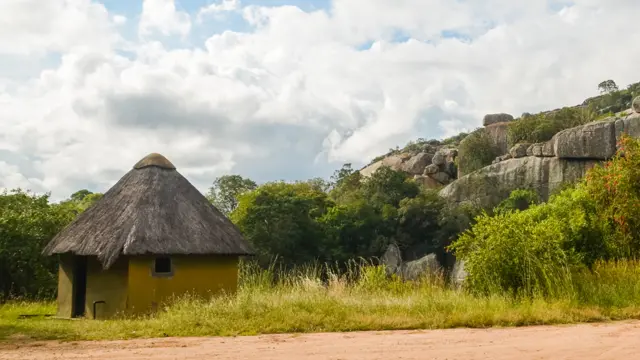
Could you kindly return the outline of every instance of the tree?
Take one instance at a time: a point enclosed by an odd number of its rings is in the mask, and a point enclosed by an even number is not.
[[[85,197],[93,193],[85,188],[74,193],[70,196],[70,200],[78,202],[82,201]]]
[[[268,265],[274,258],[278,257],[286,265],[304,264],[315,260],[325,260],[322,252],[324,237],[324,232],[317,220],[325,214],[328,208],[333,207],[333,202],[328,198],[327,194],[308,182],[289,183],[281,182],[266,183],[250,192],[246,192],[238,197],[238,205],[230,215],[231,219],[239,228],[245,237],[253,246],[257,254],[257,260],[263,265]]]
[[[257,188],[257,184],[253,181],[238,175],[224,175],[216,179],[206,196],[211,203],[223,213],[228,216],[238,205],[238,197],[246,192],[251,191]]]
[[[604,94],[605,93],[611,93],[619,90],[617,84],[612,80],[606,80],[601,82],[598,86],[599,91]]]
[[[52,257],[45,257],[40,253],[44,247],[55,235],[72,221],[76,215],[75,208],[72,202],[57,204],[49,204],[49,195],[35,195],[18,189],[13,191],[0,193],[0,301],[13,297],[41,298],[55,295],[56,281],[56,259]]]

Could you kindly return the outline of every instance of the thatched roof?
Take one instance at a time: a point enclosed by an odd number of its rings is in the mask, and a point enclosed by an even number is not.
[[[236,226],[218,210],[185,178],[176,169],[170,161],[160,154],[150,154],[139,162],[110,189],[104,194],[103,198],[84,212],[53,239],[44,250],[45,255],[68,253],[97,256],[105,269],[111,266],[120,255],[165,254],[206,254],[251,255],[253,251]]]

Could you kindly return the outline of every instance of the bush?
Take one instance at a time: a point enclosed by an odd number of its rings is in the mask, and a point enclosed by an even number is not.
[[[500,155],[500,150],[485,130],[484,127],[476,130],[464,138],[459,145],[458,167],[461,174],[467,174],[489,165],[490,165],[495,158]]]
[[[563,108],[563,109],[545,114],[529,115],[509,124],[508,133],[508,142],[510,147],[518,143],[538,143],[548,141],[557,133],[563,130],[585,124],[596,119],[596,115],[591,109],[585,108]]]
[[[603,166],[597,166],[592,169],[587,176],[585,186],[599,210],[598,215],[602,233],[604,234],[607,247],[606,258],[627,258],[640,256],[640,140],[635,140],[624,135],[619,145],[619,150],[615,157]]]
[[[497,213],[504,213],[512,211],[522,211],[528,209],[532,205],[539,203],[540,199],[538,194],[535,190],[527,189],[519,189],[511,192],[510,196],[504,200],[493,210]]]
[[[536,294],[549,295],[559,295],[570,286],[570,265],[578,263],[578,258],[568,245],[583,227],[587,226],[591,223],[583,220],[588,216],[583,209],[577,207],[561,206],[552,206],[544,204],[531,206],[527,211],[499,212],[493,217],[485,213],[477,218],[476,223],[472,228],[461,235],[451,247],[459,258],[465,260],[465,269],[468,273],[468,286],[474,291],[482,293],[496,293],[509,292],[515,295],[532,295]]]
[[[591,269],[600,260],[613,260],[636,259],[640,253],[640,140],[634,140],[625,136],[620,145],[620,152],[603,166],[597,166],[589,171],[585,180],[551,197],[548,203],[533,206],[523,211],[503,211],[512,207],[508,199],[492,218],[486,213],[477,218],[477,222],[472,228],[461,235],[451,247],[465,262],[471,288],[480,292],[497,292],[557,294],[565,290],[570,281],[572,267],[579,268],[583,266]],[[510,197],[515,200],[528,198],[523,192],[516,192]]]

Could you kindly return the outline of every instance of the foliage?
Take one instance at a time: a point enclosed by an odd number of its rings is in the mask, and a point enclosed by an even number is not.
[[[469,274],[469,285],[473,290],[484,293],[498,293],[504,291],[514,293],[556,295],[567,288],[570,278],[570,266],[579,263],[579,257],[570,244],[580,240],[582,236],[595,223],[589,206],[580,206],[579,197],[584,195],[570,189],[546,204],[534,205],[525,211],[505,212],[498,211],[494,217],[485,213],[477,218],[477,223],[469,230],[461,235],[451,247],[459,257],[465,260],[465,269]]]
[[[50,204],[48,195],[35,195],[18,189],[13,191],[0,193],[0,301],[13,297],[51,297],[55,292],[56,279],[55,275],[56,265],[56,259],[42,256],[41,251],[48,241],[75,217],[76,209],[69,204],[54,205]]]
[[[606,81],[602,81],[598,86],[598,90],[599,89],[601,93],[610,93],[619,90],[617,84],[612,80],[604,80]]]
[[[501,155],[499,149],[494,143],[484,128],[480,128],[468,135],[460,144],[458,150],[459,154],[458,159],[458,166],[461,173],[467,174],[486,166],[490,165],[493,160],[498,156]]]
[[[242,194],[248,191],[254,190],[257,186],[255,182],[249,179],[244,178],[239,175],[225,175],[215,179],[206,196],[209,201],[219,210],[225,215],[229,215],[238,205],[238,197]]]
[[[605,238],[604,242],[607,246],[606,258],[628,258],[640,255],[640,140],[635,140],[624,135],[619,145],[619,150],[614,159],[601,166],[594,167],[587,176],[585,187],[594,201],[598,209],[598,216],[602,234]]]
[[[495,217],[483,213],[472,228],[461,235],[451,247],[465,262],[466,269],[469,273],[469,284],[475,291],[486,292],[510,291],[514,292],[556,294],[567,289],[572,269],[581,266],[592,268],[598,261],[605,260],[636,259],[640,253],[640,141],[624,136],[617,156],[603,166],[596,166],[589,171],[585,180],[551,197],[548,203],[531,206],[523,211],[504,211],[512,207],[511,200],[529,198],[525,193],[517,192],[497,209]]]
[[[556,111],[526,116],[510,123],[508,127],[508,142],[510,147],[518,143],[538,143],[548,141],[557,133],[563,130],[581,125],[595,120],[595,114],[592,109],[586,108],[572,108],[566,107]]]
[[[511,192],[508,198],[502,201],[494,210],[497,213],[504,213],[512,211],[522,211],[528,209],[532,205],[536,204],[540,202],[540,198],[537,192],[533,190],[529,189],[518,189]]]
[[[232,213],[231,218],[258,251],[260,262],[265,267],[276,255],[283,266],[299,265],[313,260],[335,262],[343,262],[355,258],[373,259],[382,255],[391,242],[395,242],[404,250],[415,253],[442,252],[438,235],[442,224],[441,214],[444,203],[434,190],[425,191],[405,173],[382,167],[368,178],[363,178],[358,171],[354,171],[348,163],[332,176],[331,190],[327,193],[307,183],[269,183],[241,196],[238,208]]]
[[[231,219],[240,229],[256,250],[259,261],[264,265],[268,264],[274,257],[278,257],[288,264],[300,264],[314,261],[319,255],[323,245],[324,235],[322,229],[317,220],[326,213],[327,209],[333,205],[327,194],[308,183],[295,183],[275,182],[263,185],[254,190],[240,195],[238,206],[231,214]]]

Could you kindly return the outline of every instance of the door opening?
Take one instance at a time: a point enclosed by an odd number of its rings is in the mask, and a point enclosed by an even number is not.
[[[87,256],[75,256],[73,276],[73,317],[83,317],[85,314],[86,290],[87,280]]]

